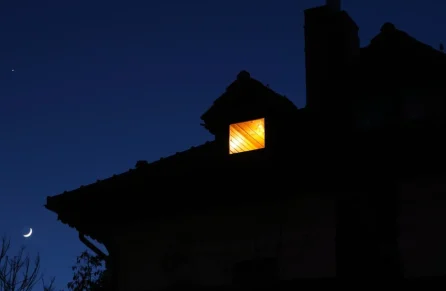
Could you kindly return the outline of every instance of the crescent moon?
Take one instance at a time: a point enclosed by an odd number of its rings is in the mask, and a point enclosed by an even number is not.
[[[22,235],[26,238],[30,237],[31,236],[33,232],[32,228],[30,228],[29,233],[24,235]]]

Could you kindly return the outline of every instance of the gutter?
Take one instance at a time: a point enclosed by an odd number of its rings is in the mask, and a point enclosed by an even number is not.
[[[104,253],[91,242],[87,239],[83,233],[79,232],[79,238],[82,243],[83,243],[97,255],[100,259],[105,261],[107,263],[109,259],[109,256],[104,254]]]
[[[105,290],[118,290],[118,277],[116,273],[116,269],[114,268],[112,262],[112,261],[116,260],[114,259],[109,255],[104,254],[104,253],[91,242],[86,238],[85,234],[79,232],[79,238],[82,243],[83,243],[98,256],[101,260],[105,261],[105,266],[107,271],[108,270],[111,274],[111,279],[109,282],[111,288],[107,286]]]

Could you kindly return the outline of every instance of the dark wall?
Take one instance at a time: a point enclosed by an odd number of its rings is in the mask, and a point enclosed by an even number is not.
[[[401,206],[399,219],[398,219],[400,230],[399,240],[400,250],[404,266],[404,270],[405,276],[411,277],[426,276],[444,276],[446,273],[446,233],[445,229],[446,221],[446,176],[439,176],[408,180],[401,184],[400,191]]]

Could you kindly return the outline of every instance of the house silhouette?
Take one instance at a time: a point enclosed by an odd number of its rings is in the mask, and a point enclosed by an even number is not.
[[[105,259],[112,273],[114,290],[159,290],[188,285],[214,287],[240,286],[244,287],[269,286],[306,278],[390,278],[445,275],[446,268],[445,236],[438,232],[446,218],[444,214],[446,186],[442,168],[445,159],[446,75],[446,54],[418,41],[388,22],[368,46],[360,48],[357,26],[336,0],[327,0],[326,5],[305,10],[306,107],[299,109],[292,102],[255,79],[246,71],[241,71],[235,80],[201,117],[203,127],[215,136],[214,140],[153,162],[138,161],[134,169],[77,189],[47,198],[46,208],[56,213],[60,221],[78,230],[81,241]],[[103,254],[86,236],[106,245],[108,255]]]

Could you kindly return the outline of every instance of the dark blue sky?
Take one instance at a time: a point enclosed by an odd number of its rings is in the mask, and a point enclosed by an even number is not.
[[[45,197],[61,193],[129,169],[140,159],[152,161],[213,138],[200,125],[200,116],[235,78],[238,72],[243,69],[278,92],[287,96],[299,107],[305,106],[303,9],[323,4],[324,0],[297,0],[155,1],[134,0],[20,1],[0,1],[0,234],[4,233],[11,237],[15,248],[24,243],[33,254],[39,250],[46,274],[57,276],[57,286],[64,287],[72,275],[71,267],[77,255],[86,247],[78,241],[76,231],[57,221],[56,215],[44,209]],[[344,0],[342,4],[360,27],[361,46],[367,45],[385,21],[389,21],[418,39],[437,48],[441,41],[446,41],[445,1],[439,0],[382,0],[368,1]],[[25,240],[21,235],[28,225],[36,231],[30,239]]]

